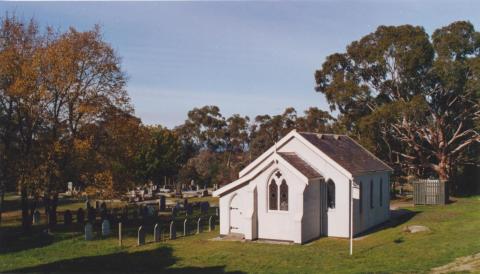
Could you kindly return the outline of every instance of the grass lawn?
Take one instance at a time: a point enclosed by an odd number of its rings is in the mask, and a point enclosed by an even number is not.
[[[148,245],[136,247],[136,240],[133,235],[124,240],[124,247],[120,248],[115,237],[92,241],[84,241],[81,232],[58,232],[51,236],[43,236],[38,232],[28,238],[20,237],[16,246],[9,241],[9,245],[0,250],[0,272],[26,272],[49,273],[71,272],[84,273],[102,272],[117,273],[185,273],[194,272],[221,273],[225,272],[244,273],[266,272],[271,273],[317,273],[402,272],[406,273],[419,272],[428,272],[431,268],[449,263],[458,257],[480,253],[480,197],[462,198],[446,206],[423,206],[407,209],[413,211],[406,222],[376,232],[354,242],[354,256],[348,256],[348,239],[323,238],[305,245],[288,245],[245,242],[209,241],[218,235],[218,231],[204,233],[161,243],[151,243],[153,236],[150,230],[147,236]],[[402,232],[405,226],[415,224],[428,226],[432,231],[413,234]],[[7,229],[16,228],[8,225]]]

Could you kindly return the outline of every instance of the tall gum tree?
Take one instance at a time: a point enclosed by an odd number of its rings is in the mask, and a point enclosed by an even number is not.
[[[374,32],[350,44],[344,53],[336,53],[327,57],[321,68],[315,72],[316,91],[324,94],[332,110],[339,110],[341,120],[350,132],[364,138],[369,139],[383,158],[410,170],[421,176],[434,175],[443,180],[451,180],[457,165],[473,160],[467,152],[471,145],[480,141],[480,136],[474,127],[474,122],[480,118],[478,95],[480,76],[480,35],[469,22],[459,21],[436,30],[430,38],[423,28],[409,25],[395,26],[381,26]]]

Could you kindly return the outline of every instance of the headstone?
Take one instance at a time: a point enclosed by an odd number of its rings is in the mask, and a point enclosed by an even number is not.
[[[122,244],[122,239],[123,241],[122,236],[123,236],[122,233],[122,222],[119,222],[118,227],[118,231],[119,245],[121,248]]]
[[[219,207],[216,207],[216,215],[218,218],[219,214]]]
[[[201,205],[201,213],[203,214],[207,214],[210,206],[209,203],[210,202],[202,202]]]
[[[165,196],[161,195],[163,196],[160,196],[159,203],[159,210],[161,211],[165,211],[166,207],[166,203]]]
[[[150,216],[148,207],[147,206],[143,206],[145,207],[142,207],[142,218],[145,219],[146,219]]]
[[[108,218],[108,213],[106,209],[101,208],[100,211],[100,216],[102,221]]]
[[[186,208],[185,211],[187,216],[188,216],[192,215],[193,211],[193,207],[192,204],[189,203]]]
[[[106,218],[104,221],[103,219],[102,226],[102,236],[105,237],[110,235],[110,223]]]
[[[70,210],[66,210],[64,214],[64,224],[67,225],[71,225],[72,223],[72,214]]]
[[[201,219],[200,217],[197,222],[197,234],[200,234],[202,232]]]
[[[71,182],[67,182],[67,193],[71,195],[73,192],[73,183]]]
[[[186,236],[188,235],[188,229],[187,224],[188,220],[186,218],[184,221],[183,231],[185,237]]]
[[[209,231],[211,231],[215,230],[215,221],[214,216],[210,216],[209,221]]]
[[[175,223],[176,222],[172,221],[170,223],[170,234],[169,236],[170,240],[176,239],[176,232]]]
[[[52,209],[49,211],[48,218],[48,224],[50,228],[51,228],[57,224],[56,211]]]
[[[138,246],[144,245],[145,243],[145,234],[144,230],[142,226],[140,226],[138,230],[138,240],[137,242]]]
[[[77,223],[79,224],[83,224],[85,220],[85,214],[83,209],[81,208],[80,207],[77,211]]]
[[[160,242],[161,238],[161,227],[159,223],[157,223],[156,225],[155,223],[154,230],[154,241],[156,242]]]
[[[85,226],[85,240],[89,241],[92,240],[93,240],[93,229],[91,224],[89,223],[88,222]]]
[[[124,212],[123,212],[120,218],[120,221],[124,223],[127,223],[128,221],[128,214],[127,214]]]
[[[33,224],[37,224],[40,223],[40,219],[41,215],[39,211],[37,210],[36,209],[33,215]]]
[[[87,216],[88,222],[92,224],[95,223],[96,216],[96,212],[94,208],[92,207],[91,206],[88,210]]]
[[[197,193],[199,190],[200,192],[200,187],[197,183],[196,188]]]
[[[148,216],[152,217],[152,215],[153,217],[155,213],[155,209],[151,206],[147,206],[148,212]]]

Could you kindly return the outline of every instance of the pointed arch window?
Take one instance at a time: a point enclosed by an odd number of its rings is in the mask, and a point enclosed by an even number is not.
[[[335,208],[335,184],[332,180],[328,180],[327,185],[327,204],[328,208],[333,209]]]
[[[288,211],[289,201],[288,185],[281,172],[277,170],[272,175],[269,181],[268,190],[268,209],[276,211]]]
[[[272,210],[277,210],[278,208],[278,188],[275,180],[273,178],[270,182],[269,187],[269,209]]]
[[[282,182],[280,186],[280,210],[287,211],[288,211],[288,186],[285,180],[282,180]]]

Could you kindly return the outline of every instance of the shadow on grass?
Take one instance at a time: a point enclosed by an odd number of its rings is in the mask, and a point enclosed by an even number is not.
[[[390,220],[387,221],[371,228],[367,230],[356,235],[354,236],[357,237],[362,237],[384,229],[396,227],[405,223],[412,219],[415,216],[421,212],[416,211],[412,211],[407,209],[393,209],[395,210],[390,210]]]
[[[0,229],[0,254],[7,253],[17,252],[34,248],[43,247],[52,244],[54,240],[53,236],[43,232],[39,229],[33,229],[27,233],[22,232],[18,227],[4,227]]]
[[[176,263],[178,259],[174,257],[172,248],[164,246],[154,250],[136,252],[132,253],[123,252],[112,254],[99,256],[85,257],[78,258],[53,262],[32,267],[16,269],[9,272],[13,273],[244,273],[242,272],[226,272],[223,266],[199,267],[168,268]]]

